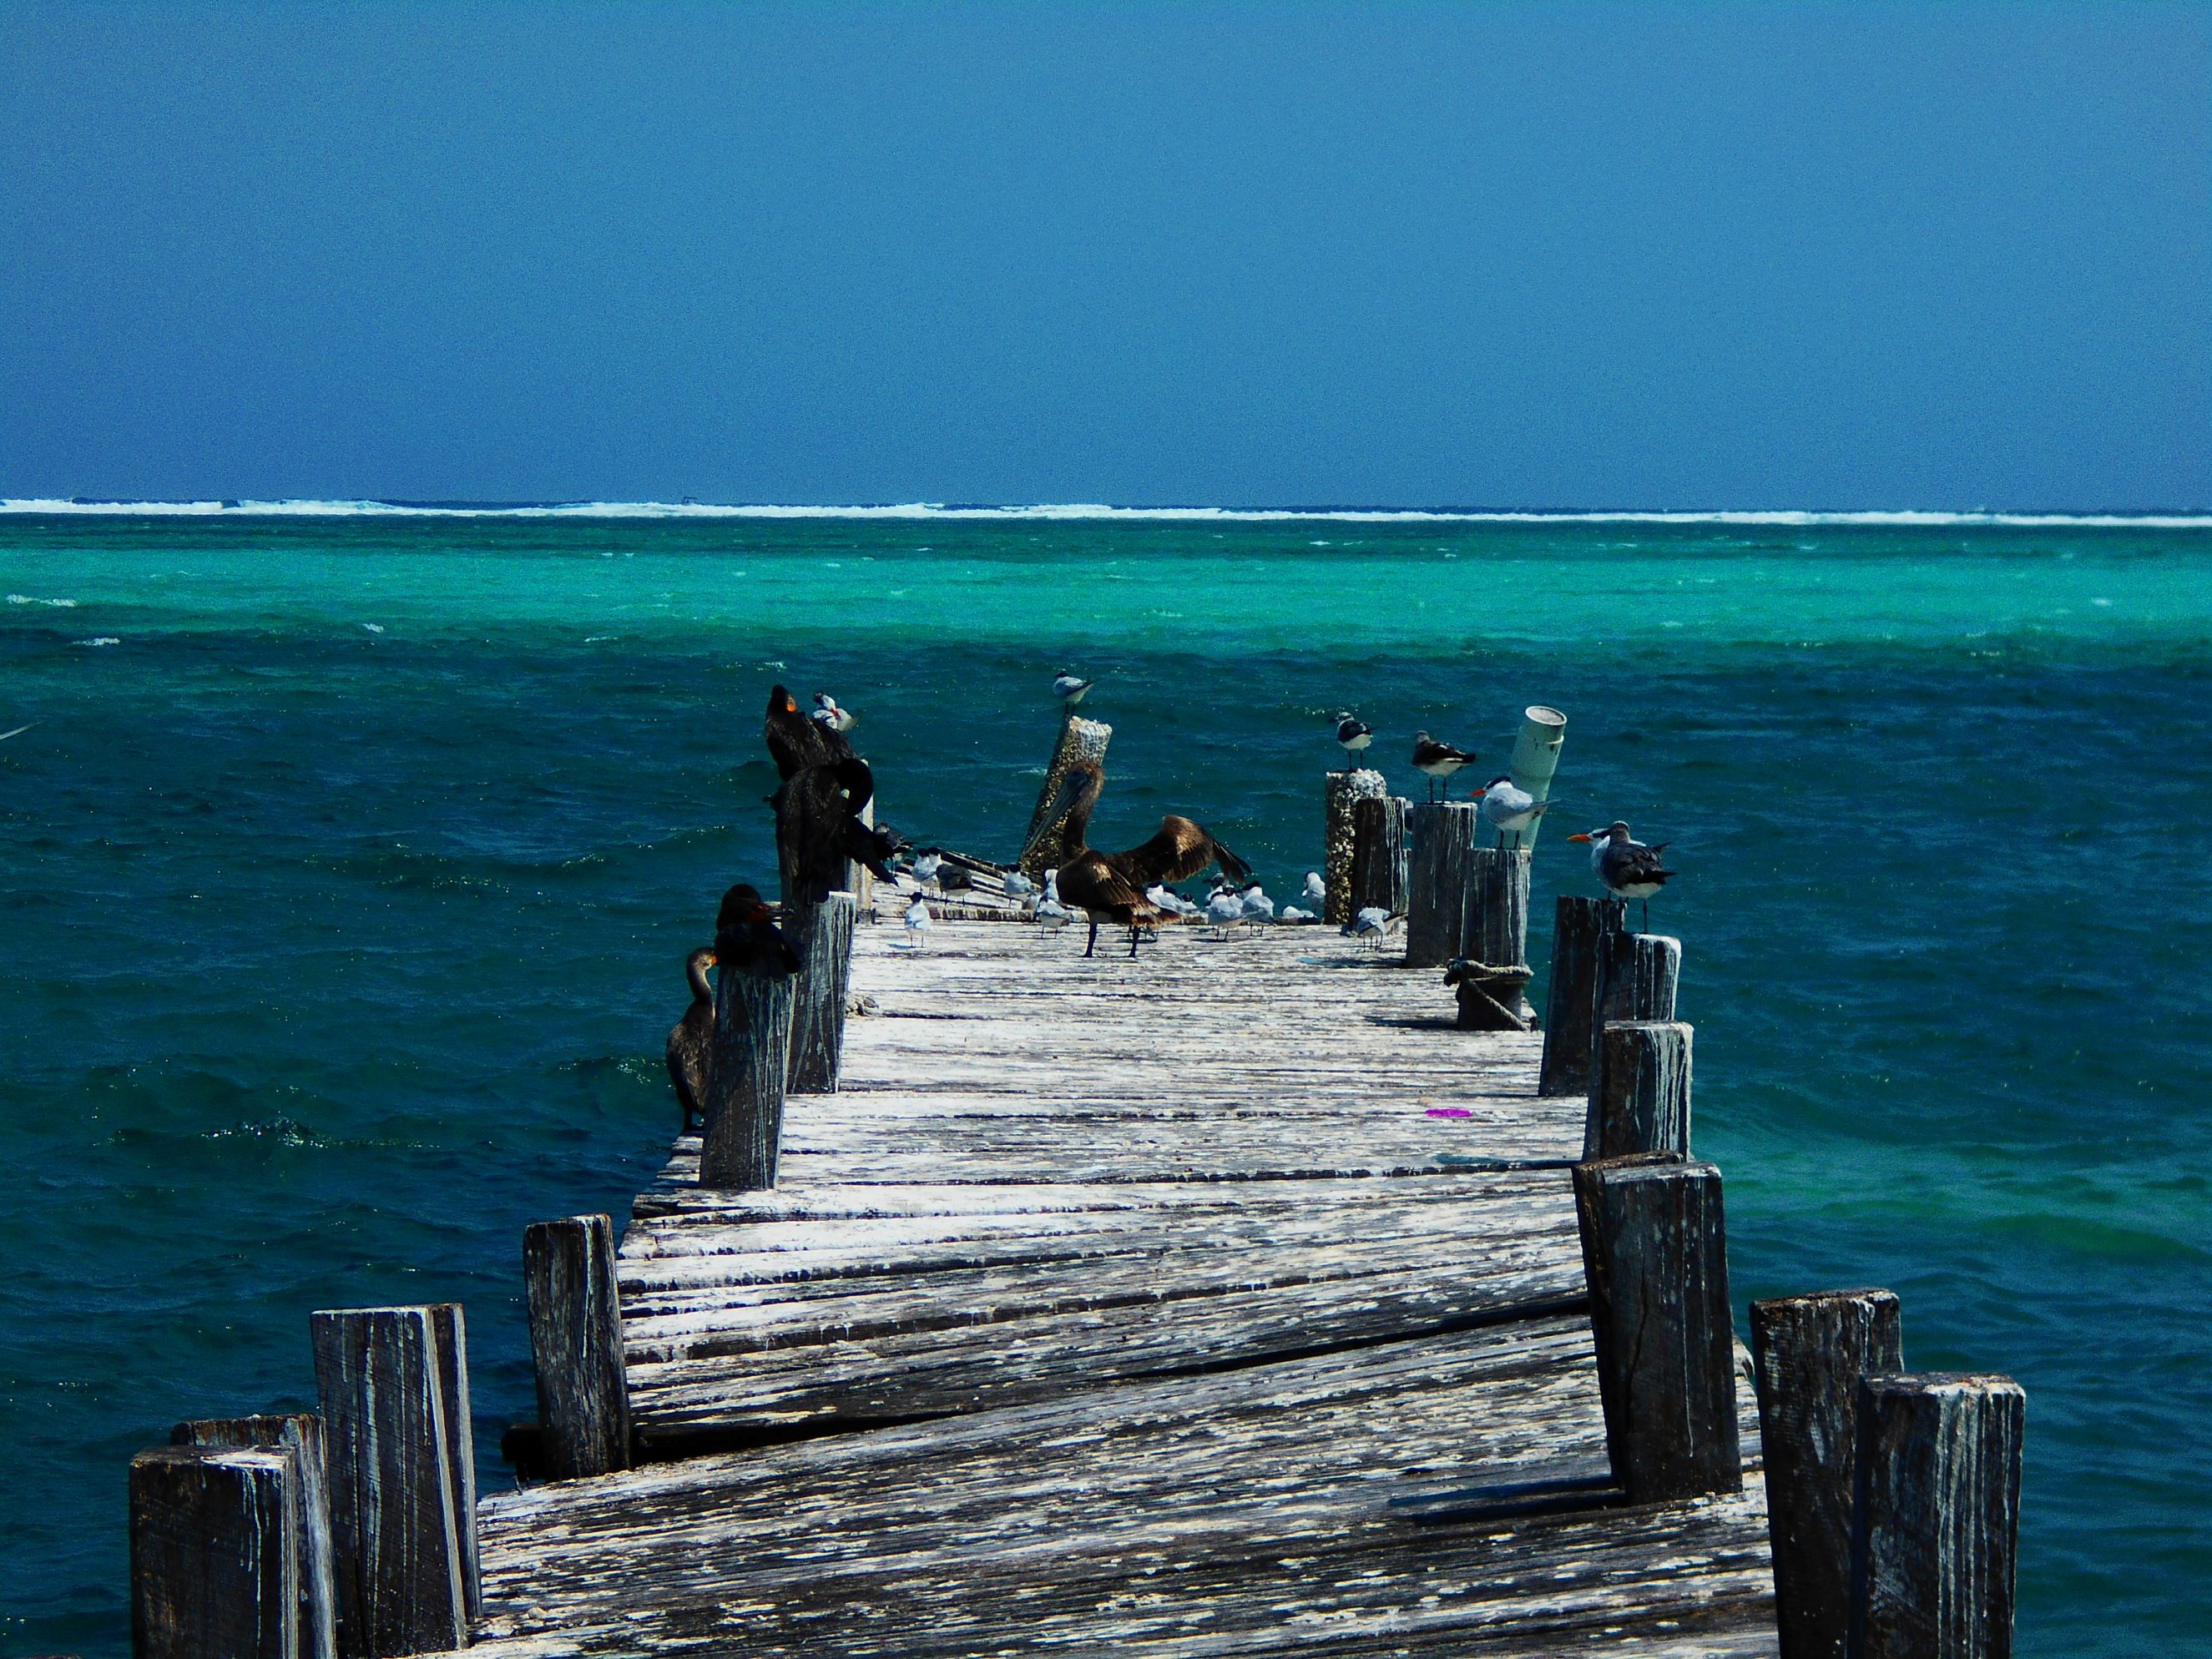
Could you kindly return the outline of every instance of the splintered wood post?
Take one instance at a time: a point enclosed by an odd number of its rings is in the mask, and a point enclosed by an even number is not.
[[[1481,834],[1478,806],[1473,803],[1414,802],[1408,808],[1409,844],[1405,964],[1410,968],[1438,967],[1463,951],[1474,877],[1474,856]]]
[[[1610,949],[1610,938],[1625,931],[1625,901],[1562,896],[1557,899],[1545,1018],[1545,1038],[1539,1083],[1540,1095],[1586,1095],[1590,1082],[1596,1032],[1594,1022],[1598,963]]]
[[[1524,994],[1532,975],[1525,961],[1530,854],[1522,849],[1497,850],[1478,848],[1472,854],[1462,935],[1455,955],[1500,970],[1493,975],[1466,973],[1457,983],[1460,1029],[1528,1030],[1535,1016]]]
[[[212,1450],[285,1449],[296,1460],[298,1480],[292,1489],[298,1501],[300,1542],[297,1645],[301,1659],[335,1659],[335,1587],[333,1583],[325,1437],[321,1419],[307,1413],[193,1420],[175,1425],[171,1437],[173,1445]]]
[[[1350,923],[1357,913],[1353,893],[1356,853],[1355,807],[1359,802],[1388,799],[1387,782],[1380,772],[1364,768],[1347,772],[1331,772],[1325,775],[1325,830],[1322,872],[1326,890],[1323,919],[1340,927]]]
[[[753,1190],[775,1186],[793,1018],[795,975],[786,974],[757,976],[725,965],[717,975],[716,1017],[711,1050],[699,1178],[702,1187]]]
[[[465,1320],[460,1303],[429,1304],[428,1308],[441,1406],[447,1426],[447,1465],[454,1535],[459,1548],[465,1612],[471,1620],[482,1614],[482,1591],[478,1547],[473,1430],[466,1349]]]
[[[1109,725],[1076,715],[1072,705],[1066,708],[1055,747],[1025,837],[1017,868],[1033,880],[1040,880],[1046,868],[1056,869],[1067,860],[1062,835],[1063,812],[1054,817],[1053,811],[1069,769],[1085,761],[1102,763],[1113,730]]]
[[[418,1306],[315,1312],[310,1321],[319,1394],[327,1433],[339,1653],[355,1659],[443,1651],[465,1644],[468,1633],[464,1549],[455,1528],[453,1458],[437,1334],[431,1308]]]
[[[1857,1417],[1848,1654],[1854,1659],[2009,1659],[2013,1647],[2019,1496],[2025,1419],[2025,1390],[2002,1375],[1927,1374],[1870,1376],[1861,1382]]]
[[[527,1303],[545,1467],[550,1478],[557,1480],[605,1474],[632,1467],[632,1431],[622,1340],[613,1228],[609,1215],[593,1214],[531,1224],[525,1231],[523,1250]]]
[[[1782,1659],[1844,1659],[1849,1618],[1855,1449],[1860,1385],[1865,1376],[1903,1370],[1899,1304],[1894,1293],[1866,1288],[1757,1301],[1750,1306],[1751,1339],[1760,1422]]]
[[[1584,1158],[1607,1158],[1638,1153],[1669,1153],[1686,1158],[1690,1155],[1692,1027],[1671,1021],[1614,1021],[1603,1027],[1589,1097]]]
[[[1333,886],[1325,908],[1325,919],[1340,926],[1351,921],[1362,908],[1380,908],[1393,916],[1406,913],[1407,860],[1406,813],[1409,803],[1403,798],[1387,795],[1355,798],[1352,802],[1352,842],[1348,896],[1341,907],[1337,906]],[[1344,912],[1340,919],[1334,912],[1340,907]]]
[[[137,1659],[307,1659],[301,1643],[300,1465],[294,1449],[275,1445],[251,1449],[172,1446],[145,1450],[133,1458],[128,1473],[133,1651]]]
[[[1649,1503],[1739,1490],[1741,1480],[1732,1328],[1728,1291],[1720,1172],[1712,1166],[1657,1155],[1578,1163],[1573,1178],[1608,1449],[1613,1473],[1632,1503]]]
[[[860,908],[854,893],[832,891],[822,902],[810,906],[793,936],[803,962],[794,984],[787,1092],[800,1094],[837,1092],[855,923]]]

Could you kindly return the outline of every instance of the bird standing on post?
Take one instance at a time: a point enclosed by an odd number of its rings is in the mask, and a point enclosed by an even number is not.
[[[1095,680],[1083,678],[1072,672],[1065,669],[1058,672],[1053,683],[1054,695],[1069,709],[1080,703],[1085,695],[1095,684]]]
[[[1347,774],[1353,769],[1353,761],[1372,741],[1372,728],[1349,712],[1340,712],[1336,717],[1335,740],[1346,751],[1347,757],[1346,770]]]
[[[809,717],[819,725],[839,734],[848,732],[856,723],[857,717],[849,710],[843,708],[827,691],[817,691],[814,696],[816,707]]]
[[[693,1133],[696,1124],[702,1123],[707,1090],[707,1070],[714,1024],[714,992],[706,973],[717,963],[714,951],[708,947],[692,951],[686,961],[686,975],[694,1000],[666,1039],[665,1055],[669,1073],[684,1114],[681,1133]]]
[[[801,959],[780,932],[760,892],[750,884],[737,884],[726,891],[718,911],[714,957],[722,973],[737,972],[756,977],[770,978],[798,971]]]
[[[1626,821],[1616,821],[1604,829],[1569,836],[1569,841],[1592,844],[1592,867],[1608,892],[1625,900],[1641,900],[1644,928],[1648,932],[1648,902],[1676,872],[1662,867],[1667,842],[1648,845],[1632,840]]]
[[[1529,830],[1548,808],[1550,801],[1537,801],[1532,794],[1514,784],[1509,776],[1502,775],[1489,782],[1480,798],[1480,816],[1498,831],[1498,848],[1504,848],[1505,834],[1519,836]]]
[[[1413,764],[1431,781],[1430,799],[1434,802],[1438,782],[1444,783],[1448,797],[1449,779],[1458,771],[1478,757],[1474,752],[1462,750],[1432,738],[1426,731],[1416,732],[1412,757]]]

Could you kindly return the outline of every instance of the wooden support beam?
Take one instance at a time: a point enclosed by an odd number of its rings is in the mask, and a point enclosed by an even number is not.
[[[1060,732],[1017,866],[1021,872],[1039,882],[1046,868],[1056,869],[1066,861],[1067,854],[1061,831],[1066,812],[1051,816],[1069,769],[1084,760],[1102,763],[1113,730],[1109,725],[1075,714],[1073,705],[1066,707]]]
[[[700,1183],[702,1187],[748,1190],[770,1189],[775,1182],[793,1017],[795,976],[784,974],[754,975],[725,964],[717,975],[716,1014],[702,1133]]]
[[[443,1303],[428,1305],[442,1412],[447,1427],[447,1452],[453,1532],[459,1547],[465,1613],[471,1620],[482,1615],[482,1593],[477,1521],[477,1497],[472,1413],[466,1352],[465,1320],[460,1303]]]
[[[295,1458],[298,1479],[290,1488],[297,1501],[300,1543],[297,1648],[301,1659],[335,1659],[335,1593],[327,1484],[326,1439],[321,1419],[307,1413],[193,1420],[175,1425],[171,1437],[173,1445],[211,1450],[286,1449]]]
[[[1408,968],[1437,967],[1462,954],[1473,860],[1482,827],[1475,804],[1413,802],[1408,807],[1409,850],[1405,962]]]
[[[1407,907],[1407,799],[1388,794],[1358,798],[1352,801],[1352,846],[1348,893],[1340,919],[1333,913],[1338,907],[1332,895],[1325,913],[1326,919],[1341,927],[1365,908],[1381,908],[1392,915],[1404,915]]]
[[[133,1651],[137,1659],[301,1659],[301,1477],[297,1453],[285,1445],[247,1449],[171,1446],[143,1451],[131,1460],[129,1480]]]
[[[1557,900],[1545,1018],[1545,1042],[1539,1081],[1540,1095],[1587,1095],[1595,1058],[1595,1029],[1594,1023],[1598,963],[1611,948],[1610,938],[1625,931],[1625,901],[1560,896]]]
[[[522,1249],[545,1472],[555,1480],[601,1474],[632,1467],[632,1431],[616,1276],[616,1245],[611,1217],[595,1214],[534,1224],[526,1229]]]
[[[802,964],[795,980],[787,1089],[794,1095],[837,1092],[858,902],[854,892],[831,892],[821,903],[807,906],[795,926],[787,924],[785,931],[800,953]]]
[[[1721,1176],[1715,1167],[1660,1155],[1578,1163],[1573,1178],[1608,1447],[1613,1474],[1634,1504],[1736,1491],[1741,1486],[1733,1338],[1728,1291]]]
[[[1617,1158],[1638,1153],[1667,1153],[1686,1158],[1690,1155],[1692,1027],[1678,1021],[1610,1021],[1601,1030],[1588,1100],[1583,1157],[1587,1159]]]
[[[1755,1301],[1750,1306],[1751,1339],[1760,1422],[1782,1659],[1845,1659],[1850,1599],[1854,1468],[1860,1385],[1866,1376],[1903,1370],[1899,1298],[1887,1290],[1863,1289]]]
[[[1340,927],[1352,922],[1357,912],[1353,896],[1357,842],[1355,811],[1361,801],[1382,801],[1389,798],[1386,781],[1381,772],[1364,768],[1354,770],[1328,772],[1324,776],[1325,807],[1323,872],[1326,891],[1323,915],[1325,921]]]
[[[1620,931],[1601,934],[1594,980],[1589,1075],[1595,1076],[1604,1027],[1615,1022],[1674,1020],[1680,958],[1680,941],[1668,936]]]
[[[2013,1640],[2021,1469],[2025,1419],[2025,1390],[2002,1376],[1933,1373],[1869,1376],[1859,1385],[1848,1650],[1850,1659],[2010,1659]]]
[[[464,1544],[456,1532],[452,1444],[446,1407],[447,1387],[432,1309],[419,1306],[315,1312],[310,1321],[321,1414],[327,1427],[339,1653],[349,1659],[370,1659],[449,1650],[466,1644],[468,1633]]]

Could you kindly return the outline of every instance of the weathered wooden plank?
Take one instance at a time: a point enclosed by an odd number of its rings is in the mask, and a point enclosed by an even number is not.
[[[310,1322],[318,1388],[329,1444],[331,1507],[337,1590],[337,1639],[340,1654],[372,1659],[452,1648],[464,1641],[467,1626],[464,1547],[456,1531],[452,1456],[436,1334],[428,1307],[316,1311]]]
[[[2013,1644],[2020,1481],[2025,1419],[2025,1391],[2010,1378],[1997,1376],[1932,1373],[1867,1376],[1861,1383],[1856,1440],[1849,1652],[1854,1659],[2009,1659]]]
[[[215,1419],[198,1419],[176,1425],[170,1437],[173,1445],[215,1450],[285,1449],[294,1457],[297,1479],[287,1482],[297,1511],[299,1591],[297,1648],[301,1659],[335,1659],[335,1589],[328,1495],[326,1439],[321,1419],[309,1413],[286,1413]]]
[[[287,1445],[246,1449],[172,1446],[141,1452],[131,1462],[129,1486],[133,1652],[145,1659],[301,1659],[302,1504],[297,1452]]]
[[[1613,1021],[1601,1031],[1589,1095],[1585,1158],[1607,1158],[1641,1153],[1669,1153],[1686,1159],[1691,1150],[1692,1028],[1686,1024],[1668,1021]]]
[[[473,1620],[482,1610],[478,1539],[476,1526],[477,1494],[474,1438],[464,1310],[460,1303],[428,1304],[434,1364],[445,1424],[448,1485],[465,1614]]]
[[[1755,1301],[1750,1306],[1752,1343],[1768,1496],[1783,1659],[1844,1659],[1848,1632],[1855,1452],[1861,1382],[1868,1374],[1903,1370],[1899,1298],[1886,1290],[1856,1290]]]
[[[1634,1502],[1660,1501],[1735,1490],[1739,1483],[1739,1434],[1720,1176],[1713,1166],[1657,1156],[1585,1162],[1574,1169],[1574,1182],[1609,1447],[1615,1474]]]
[[[854,932],[859,906],[854,893],[832,891],[822,903],[809,906],[797,938],[802,964],[796,978],[788,1061],[787,1092],[793,1094],[835,1093],[838,1088],[850,983]]]
[[[756,975],[726,963],[718,973],[716,1013],[702,1139],[702,1182],[710,1186],[742,1189],[774,1187],[776,1179],[784,1109],[794,994],[793,976],[783,974]]]
[[[601,1213],[531,1224],[526,1231],[522,1249],[545,1473],[560,1480],[626,1468],[631,1464],[631,1419],[623,1364],[623,1341],[611,1218]]]

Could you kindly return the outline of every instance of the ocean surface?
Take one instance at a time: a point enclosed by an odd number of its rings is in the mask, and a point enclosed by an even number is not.
[[[773,872],[760,710],[774,680],[857,708],[886,818],[915,839],[1010,856],[1053,738],[1052,672],[1095,674],[1094,711],[1115,726],[1100,834],[1139,838],[1170,808],[1196,815],[1251,858],[1279,895],[1317,859],[1331,712],[1359,709],[1400,782],[1416,726],[1502,761],[1525,703],[1568,713],[1557,824],[1536,854],[1537,963],[1554,892],[1595,890],[1565,830],[1624,816],[1684,871],[1652,915],[1686,942],[1682,1014],[1698,1026],[1698,1144],[1725,1172],[1736,1297],[1880,1283],[1901,1293],[1910,1364],[2008,1370],[2030,1397],[2019,1632],[2030,1656],[2212,1653],[2212,974],[2206,970],[2212,775],[2212,523],[1789,515],[1602,519],[1103,514],[289,514],[206,509],[0,514],[0,1654],[126,1652],[125,1462],[179,1419],[307,1404],[310,1309],[455,1297],[467,1304],[483,1479],[500,1482],[499,1431],[535,1407],[518,1291],[520,1229],[541,1217],[623,1206],[658,1167],[677,1120],[659,1053],[724,885]]]

